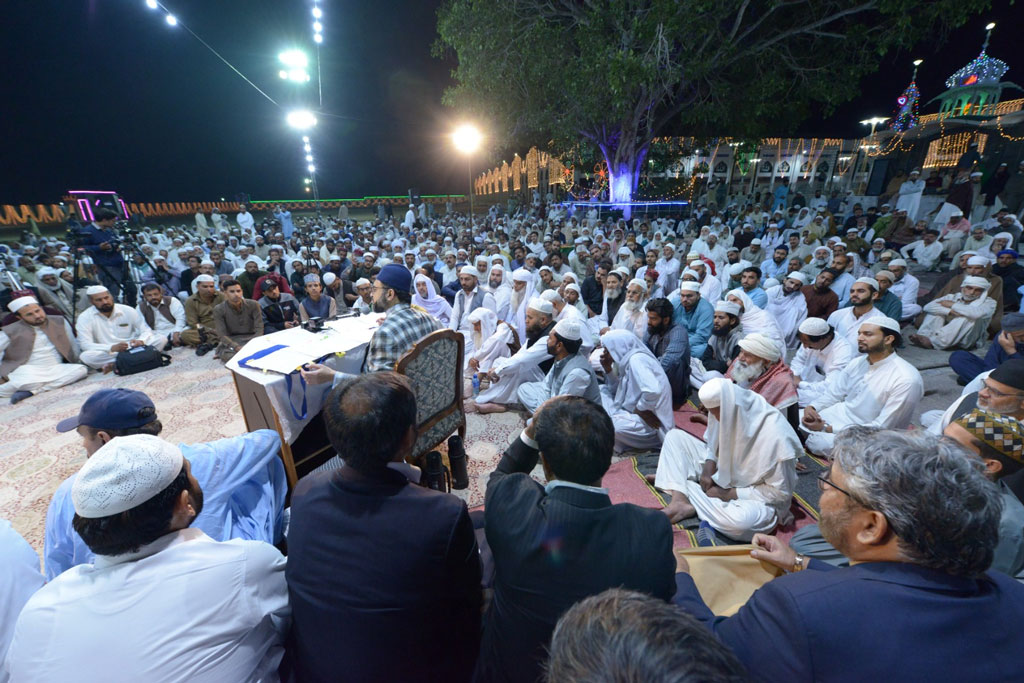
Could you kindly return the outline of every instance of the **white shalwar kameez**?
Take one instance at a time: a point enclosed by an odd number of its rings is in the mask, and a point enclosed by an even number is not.
[[[476,403],[515,404],[518,400],[518,388],[522,383],[541,381],[545,376],[539,365],[540,363],[551,358],[547,351],[547,335],[544,335],[527,347],[525,338],[521,340],[522,345],[519,351],[507,358],[497,358],[490,369],[500,377],[486,390],[481,392],[476,399]]]
[[[11,526],[7,520],[0,519],[0,679],[6,680],[2,666],[19,614],[27,601],[45,582],[40,570],[39,557],[35,551]]]
[[[750,298],[748,294],[741,289],[737,288],[729,291],[724,298],[735,297],[741,301],[743,310],[739,319],[746,335],[757,333],[763,334],[775,341],[778,346],[780,354],[785,355],[786,345],[782,332],[777,321],[765,311],[757,306]]]
[[[884,359],[872,364],[867,355],[860,355],[839,372],[835,382],[827,382],[821,395],[811,403],[824,421],[832,427],[832,433],[809,431],[805,446],[812,452],[823,456],[831,451],[835,434],[847,427],[854,425],[892,429],[904,429],[909,425],[924,393],[922,377],[916,368],[893,352]]]
[[[902,210],[906,211],[908,220],[915,222],[925,187],[925,181],[919,178],[916,180],[908,180],[902,183],[899,190],[896,206],[897,211]]]
[[[773,316],[783,335],[785,344],[787,349],[794,349],[799,343],[797,337],[798,327],[807,318],[807,310],[806,299],[799,289],[790,295],[785,294],[782,284],[770,288],[766,291],[767,303],[765,310],[769,315]]]
[[[478,335],[474,330],[471,334],[474,338],[474,349],[472,353],[466,355],[466,361],[464,373],[469,376],[476,372],[488,372],[496,360],[509,357],[511,353],[508,344],[513,341],[513,335],[511,327],[505,321],[499,322],[493,312],[481,307],[470,314],[471,322],[475,322],[474,318],[481,317],[481,332],[479,336],[479,343],[475,342]],[[477,360],[479,369],[473,370],[469,365],[469,360]]]
[[[172,323],[158,310],[154,312],[154,326],[152,330],[158,339],[154,346],[160,350],[164,350],[170,346],[169,337],[175,333],[182,333],[186,327],[186,316],[183,304],[177,297],[171,297],[169,305],[170,313],[176,322]]]
[[[610,325],[610,329],[620,329],[629,331],[642,339],[647,329],[647,313],[645,308],[647,303],[646,299],[637,303],[636,307],[631,311],[626,308],[628,301],[623,302]]]
[[[9,398],[19,391],[28,391],[34,394],[59,388],[84,379],[88,372],[88,368],[79,363],[65,363],[63,357],[44,332],[38,328],[33,328],[35,335],[31,354],[26,362],[9,373],[7,382],[0,384],[0,398]],[[70,343],[73,356],[79,358],[79,347],[69,324],[65,321],[65,333]],[[6,333],[0,331],[0,360],[10,344],[10,340]]]
[[[996,301],[984,293],[973,301],[966,301],[962,292],[943,296],[926,304],[923,309],[926,315],[917,333],[928,338],[936,349],[944,350],[953,349],[974,349],[980,341],[987,338],[987,329],[996,309]],[[943,301],[954,302],[950,309],[941,305]]]
[[[114,309],[109,318],[104,315],[94,306],[80,314],[77,323],[77,329],[82,350],[81,361],[92,368],[101,369],[104,365],[115,362],[116,353],[110,350],[113,345],[134,340],[141,340],[147,344],[158,345],[159,337],[149,326],[137,310],[126,305],[114,303]]]
[[[801,344],[789,366],[796,377],[801,377],[798,387],[799,405],[803,407],[812,403],[825,390],[826,382],[836,382],[840,373],[853,359],[857,354],[843,336],[835,334],[831,342],[823,349],[809,349]]]
[[[759,395],[727,381],[722,381],[721,421],[709,414],[706,442],[682,430],[675,429],[668,433],[661,451],[655,482],[656,487],[685,494],[701,520],[732,539],[749,543],[754,533],[768,533],[779,524],[786,524],[792,520],[790,509],[792,494],[797,480],[796,463],[803,450],[798,437],[782,413]],[[737,500],[727,501],[706,495],[699,482],[706,460],[717,461],[717,470],[712,478],[722,489],[736,488]]]
[[[606,375],[606,384],[601,387],[602,404],[612,420],[615,430],[615,450],[619,452],[629,449],[647,449],[660,447],[664,436],[674,425],[671,396],[671,387],[660,362],[636,335],[624,330],[612,330],[601,337],[602,346],[607,349],[618,369]],[[638,415],[637,411],[652,411],[659,421],[659,429],[653,428]]]

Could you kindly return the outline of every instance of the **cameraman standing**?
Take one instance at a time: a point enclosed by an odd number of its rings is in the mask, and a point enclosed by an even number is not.
[[[116,300],[119,294],[126,305],[135,306],[135,287],[124,283],[124,260],[117,246],[119,239],[114,229],[118,214],[111,209],[101,208],[96,211],[94,221],[82,229],[82,243],[94,261],[100,281]]]

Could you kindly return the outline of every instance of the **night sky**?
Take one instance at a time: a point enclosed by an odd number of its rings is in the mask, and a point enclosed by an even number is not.
[[[0,147],[0,203],[52,203],[68,189],[115,189],[128,201],[196,201],[248,192],[255,200],[304,197],[305,164],[300,135],[284,126],[284,113],[242,80],[181,27],[167,27],[161,12],[147,9],[143,0],[37,0],[4,4],[4,38],[0,42],[3,143]],[[321,51],[324,106],[312,139],[322,198],[404,193],[412,186],[424,193],[466,192],[466,162],[452,153],[447,135],[458,115],[439,103],[452,66],[430,56],[440,0],[322,0],[325,39]],[[298,87],[279,79],[277,53],[293,46],[312,52],[312,0],[165,0],[164,5],[287,110],[301,105],[318,108],[316,81]],[[923,103],[945,89],[942,81],[978,54],[988,21],[998,21],[988,52],[1009,62],[1008,79],[1024,84],[1024,59],[1018,59],[1016,28],[1024,23],[1024,9],[1008,0],[995,0],[992,11],[977,17],[942,41],[930,39],[909,53],[890,56],[860,87],[862,94],[827,117],[821,115],[779,133],[850,138],[864,133],[860,119],[891,114],[896,98],[909,81],[914,57],[924,59],[918,79]]]

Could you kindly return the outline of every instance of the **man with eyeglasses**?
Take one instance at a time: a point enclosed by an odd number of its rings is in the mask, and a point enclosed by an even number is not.
[[[777,537],[754,534],[752,557],[790,572],[762,586],[732,617],[715,617],[701,599],[684,557],[678,558],[674,603],[697,618],[730,647],[756,681],[845,681],[890,680],[895,671],[908,680],[1003,681],[1019,679],[1021,638],[1019,631],[1005,626],[1024,620],[1024,587],[1002,573],[989,571],[999,537],[1001,504],[999,488],[986,477],[983,462],[954,441],[925,433],[852,427],[837,436],[830,471],[821,479],[820,526],[823,537],[850,560],[850,567],[839,568],[801,556]]]
[[[928,428],[934,434],[942,434],[948,425],[977,408],[1024,421],[1024,359],[1009,359],[989,373],[980,376],[966,388],[963,394],[942,414],[941,418]],[[979,385],[977,391],[968,391],[975,384]]]
[[[368,372],[393,371],[399,358],[412,348],[420,339],[442,327],[435,318],[411,306],[411,296],[412,274],[403,264],[386,264],[378,274],[372,286],[373,312],[385,313],[386,317],[370,339],[364,371]],[[336,384],[348,375],[337,373],[326,365],[310,364],[301,373],[306,382],[316,384],[331,381]]]

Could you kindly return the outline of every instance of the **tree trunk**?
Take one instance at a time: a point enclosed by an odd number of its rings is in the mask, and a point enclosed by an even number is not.
[[[623,131],[611,139],[599,141],[598,145],[604,157],[609,173],[609,201],[623,210],[623,216],[627,219],[631,218],[632,210],[631,204],[637,190],[640,173],[649,149],[649,141],[642,142],[638,140],[634,131]]]

